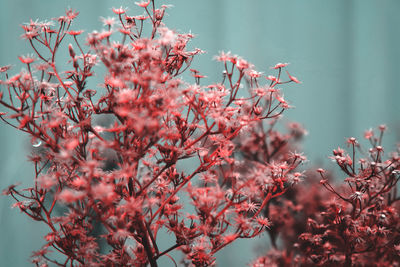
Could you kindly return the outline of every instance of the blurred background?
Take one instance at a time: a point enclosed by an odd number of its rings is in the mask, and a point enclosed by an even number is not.
[[[304,141],[303,149],[310,160],[309,167],[321,165],[329,169],[334,167],[327,159],[333,148],[344,145],[346,138],[353,136],[361,139],[365,130],[383,123],[389,127],[386,139],[386,151],[390,151],[400,136],[400,91],[398,79],[400,74],[400,1],[394,0],[338,0],[334,1],[308,0],[303,1],[289,0],[253,0],[249,1],[233,0],[158,0],[159,4],[173,4],[173,8],[169,9],[165,22],[169,28],[182,32],[190,31],[196,35],[192,45],[208,52],[198,57],[193,67],[209,77],[209,82],[220,81],[222,66],[211,58],[220,51],[230,51],[246,59],[267,75],[275,73],[269,68],[280,62],[289,62],[288,70],[303,83],[284,87],[284,95],[295,108],[287,111],[283,120],[300,122],[310,132]],[[1,0],[0,5],[0,66],[12,64],[16,73],[21,69],[17,56],[31,53],[29,45],[19,38],[23,32],[20,25],[30,19],[44,20],[63,15],[66,8],[76,9],[80,14],[74,23],[72,29],[84,29],[85,33],[101,29],[102,24],[98,17],[114,16],[110,7],[129,7],[130,15],[136,15],[142,12],[132,1],[108,0],[43,0],[39,1],[25,0]],[[31,266],[29,259],[32,250],[39,248],[47,229],[11,208],[12,200],[0,195],[0,266]],[[0,122],[0,190],[17,181],[29,181],[32,177],[32,166],[26,162],[26,156],[29,152],[29,142],[25,136]],[[219,266],[245,266],[255,255],[264,252],[269,238],[265,235],[259,239],[234,243],[218,254]],[[166,261],[164,266],[169,266],[170,262]]]

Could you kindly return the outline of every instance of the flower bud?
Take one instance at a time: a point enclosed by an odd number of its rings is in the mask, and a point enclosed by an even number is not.
[[[68,47],[70,56],[73,58],[77,55],[76,54],[73,48],[72,44],[68,44],[70,45]]]

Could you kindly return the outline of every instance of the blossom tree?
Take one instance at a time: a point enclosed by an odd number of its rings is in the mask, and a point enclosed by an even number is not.
[[[194,35],[178,33],[166,27],[162,21],[168,6],[157,7],[154,0],[135,3],[145,12],[141,15],[130,15],[125,8],[114,8],[115,18],[104,19],[105,30],[88,34],[85,46],[82,42],[83,30],[73,30],[71,24],[79,13],[71,10],[49,22],[31,21],[23,26],[23,38],[31,45],[34,55],[18,57],[26,68],[14,76],[9,74],[9,66],[0,68],[2,74],[0,100],[3,110],[0,115],[3,122],[29,135],[36,149],[29,158],[34,167],[33,186],[19,190],[14,184],[3,192],[16,200],[15,206],[31,218],[48,226],[49,232],[45,237],[45,245],[33,254],[32,262],[39,266],[55,265],[63,266],[156,266],[159,258],[165,255],[177,264],[169,253],[176,249],[185,254],[181,264],[196,266],[208,266],[215,263],[214,254],[239,238],[254,238],[270,226],[270,221],[263,212],[271,200],[285,193],[303,175],[295,170],[305,159],[303,155],[292,151],[288,142],[299,134],[293,124],[289,134],[283,135],[271,128],[289,105],[278,87],[291,82],[299,83],[298,79],[284,71],[287,65],[280,63],[273,67],[277,74],[265,76],[244,59],[229,53],[222,53],[215,58],[223,65],[222,81],[201,86],[204,76],[190,66],[196,55],[203,53],[200,49],[189,50],[188,43]],[[89,81],[96,72],[97,64],[107,69],[99,88],[89,87]],[[159,247],[159,233],[168,231],[175,239],[167,248]],[[58,52],[63,51],[65,41],[69,43],[67,49],[70,61],[63,63],[57,61]],[[195,81],[192,85],[183,79],[182,74],[189,69]],[[196,167],[189,169],[181,168],[189,159]],[[269,121],[269,130],[264,130],[265,121]],[[105,124],[96,123],[105,118],[109,121]],[[50,257],[51,251],[59,253],[57,257]],[[258,141],[262,146],[261,151],[257,146]]]

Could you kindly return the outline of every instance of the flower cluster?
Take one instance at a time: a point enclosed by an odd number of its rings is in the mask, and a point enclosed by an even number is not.
[[[305,132],[298,124],[292,124],[288,134],[281,134],[273,128],[281,113],[289,107],[279,87],[299,80],[287,73],[287,78],[282,78],[286,64],[280,63],[275,66],[276,75],[264,76],[245,60],[229,53],[222,53],[215,58],[224,66],[222,81],[205,86],[199,84],[204,77],[198,70],[191,70],[196,82],[192,85],[180,78],[201,50],[186,48],[193,35],[178,33],[166,27],[162,22],[167,6],[156,7],[153,0],[136,3],[145,15],[130,16],[125,8],[113,8],[116,18],[103,19],[105,30],[88,34],[85,47],[81,41],[82,30],[71,30],[71,24],[78,13],[69,9],[65,15],[46,22],[33,21],[23,26],[23,37],[32,47],[34,55],[19,58],[26,68],[18,74],[9,77],[9,67],[2,68],[0,104],[5,110],[0,116],[4,122],[30,136],[34,149],[30,158],[34,166],[34,185],[19,191],[14,184],[3,192],[16,200],[15,206],[31,218],[47,225],[50,231],[45,237],[46,244],[32,256],[37,267],[52,264],[63,266],[157,266],[157,260],[164,255],[170,257],[169,252],[176,249],[186,255],[182,262],[197,266],[209,266],[215,263],[214,254],[239,238],[254,238],[272,225],[263,212],[271,200],[283,194],[301,179],[303,174],[294,170],[306,159],[288,143],[298,139]],[[106,73],[99,88],[91,88],[89,81],[95,73],[96,65],[104,66]],[[158,247],[159,233],[169,231],[175,239],[168,249]],[[56,55],[67,39],[71,41],[68,47],[69,61],[60,66]],[[55,251],[64,257],[50,258],[50,251]],[[194,168],[182,168],[189,160]],[[268,131],[264,129],[266,119],[270,121]]]
[[[275,249],[253,263],[254,266],[276,265],[283,266],[372,266],[396,266],[400,264],[400,255],[399,251],[400,239],[400,223],[399,202],[400,198],[397,194],[397,188],[400,177],[400,151],[399,147],[386,158],[381,144],[383,135],[386,127],[382,125],[379,129],[378,137],[371,129],[365,133],[365,137],[370,143],[371,147],[368,151],[364,151],[358,141],[353,137],[348,139],[347,143],[351,148],[350,156],[343,148],[334,149],[332,158],[346,176],[343,183],[337,187],[332,185],[331,179],[323,169],[318,169],[319,176],[323,177],[318,184],[315,178],[308,181],[308,188],[301,188],[304,184],[295,188],[296,194],[286,194],[286,199],[280,199],[271,204],[268,215],[272,218],[278,218],[280,223],[278,227],[270,229],[270,235],[274,241],[277,235],[281,235],[284,246],[283,250],[278,250],[275,242]],[[321,191],[321,187],[325,188],[329,194]],[[306,196],[300,193],[308,190]]]

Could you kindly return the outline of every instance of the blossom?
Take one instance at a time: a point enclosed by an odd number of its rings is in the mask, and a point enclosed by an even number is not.
[[[368,130],[364,132],[364,137],[365,139],[369,139],[373,137],[374,135],[373,130],[371,129]]]
[[[387,130],[387,126],[384,124],[380,124],[382,125],[378,125],[380,126],[378,127],[381,132],[383,132]]]
[[[75,36],[79,35],[83,33],[83,30],[73,30],[66,32],[70,35]]]
[[[287,74],[290,80],[296,83],[302,83],[295,77],[290,75],[288,71]]]
[[[357,142],[356,138],[352,137],[351,137],[347,139],[347,144],[350,145],[356,145],[357,143]]]
[[[271,228],[270,227],[272,223],[268,220],[268,218],[260,216],[258,218],[257,216],[257,220],[256,218],[258,224],[263,227],[267,228]]]
[[[75,10],[69,9],[66,10],[66,15],[69,20],[72,20],[76,18],[79,14],[80,13]]]
[[[246,74],[252,78],[257,78],[262,77],[260,76],[264,73],[253,70],[248,70],[247,72],[248,73]]]
[[[146,8],[150,3],[150,0],[146,1],[136,2],[134,3],[140,7]]]
[[[280,69],[285,67],[290,64],[288,63],[278,63],[273,67],[271,68],[276,69]]]
[[[17,184],[13,184],[9,186],[4,190],[2,192],[3,195],[8,195],[12,193],[19,184],[20,186],[20,183],[15,183]]]
[[[84,192],[74,190],[70,189],[65,189],[58,195],[58,199],[66,203],[71,203],[76,202],[76,201],[81,199],[85,196]]]
[[[37,180],[40,186],[45,189],[51,189],[57,182],[57,181],[54,176],[53,178],[51,175],[41,175]]]
[[[39,34],[38,29],[33,28],[29,27],[25,27],[24,30],[25,30],[24,34],[21,35],[21,38],[28,40],[32,40],[38,36],[39,36]]]
[[[1,66],[0,69],[0,73],[5,72],[7,72],[10,68],[11,70],[11,66],[9,65],[5,66]]]
[[[30,64],[34,62],[35,60],[36,59],[32,56],[20,56],[18,57],[21,62],[25,64]]]
[[[137,16],[133,16],[134,19],[141,21],[143,21],[149,18],[149,16],[143,15],[139,15]]]
[[[266,79],[274,82],[278,82],[278,80],[275,76],[271,75],[269,75],[265,77]]]
[[[116,24],[116,19],[113,17],[108,17],[106,18],[102,17],[100,18],[103,24],[103,26],[107,26],[110,27],[114,26],[115,22]]]
[[[224,53],[226,52],[222,51],[221,51],[219,55],[214,57],[215,60],[225,62],[230,61],[233,62],[231,63],[236,62],[236,56],[232,56],[231,53],[231,52]]]
[[[98,199],[103,201],[106,203],[110,203],[115,199],[116,195],[113,187],[111,184],[100,183],[92,187],[92,193],[95,199]]]
[[[161,37],[159,41],[161,45],[172,45],[175,41],[177,36],[176,35],[173,31],[167,28],[163,27],[158,29],[159,32]]]
[[[115,14],[120,15],[124,14],[125,12],[126,14],[126,9],[122,7],[118,8],[112,8],[112,10]]]
[[[238,58],[236,62],[236,67],[240,70],[248,69],[251,65],[245,60],[241,58]]]

